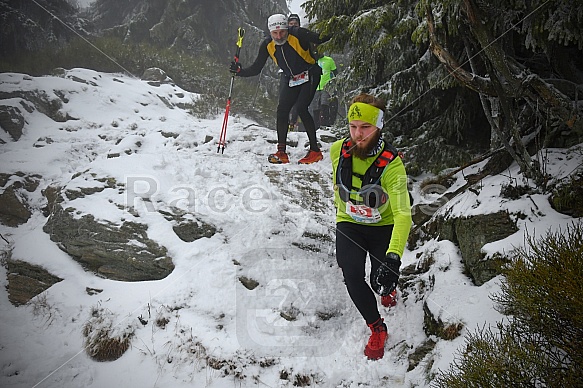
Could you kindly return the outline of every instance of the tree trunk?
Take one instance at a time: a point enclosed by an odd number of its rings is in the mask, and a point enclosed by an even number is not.
[[[495,70],[505,82],[503,86],[505,94],[509,97],[530,99],[533,104],[538,98],[549,108],[551,113],[571,128],[576,127],[583,131],[583,124],[574,108],[574,105],[570,99],[550,84],[545,82],[538,75],[531,73],[526,69],[521,69],[514,59],[505,54],[500,44],[500,39],[494,39],[488,31],[480,13],[480,9],[475,5],[474,0],[463,0],[465,11],[469,22],[472,35],[477,39],[485,54]]]
[[[469,0],[464,0],[465,7],[472,35],[477,39],[485,55],[492,64],[493,68],[500,74],[505,81],[503,85],[506,95],[510,98],[525,98],[536,104],[537,98],[551,114],[555,118],[566,124],[570,128],[583,132],[583,121],[576,110],[572,101],[552,85],[541,79],[538,75],[530,73],[516,64],[512,58],[505,55],[498,42],[489,35],[485,26],[479,17],[477,7]],[[498,96],[492,85],[491,80],[463,69],[456,59],[440,44],[435,33],[435,26],[431,7],[426,5],[426,16],[428,24],[431,51],[446,68],[451,75],[468,88],[488,96]]]
[[[480,11],[472,0],[463,0],[464,10],[466,14],[471,34],[478,42],[485,64],[488,68],[489,78],[482,77],[474,72],[470,72],[462,68],[458,62],[440,43],[435,32],[435,25],[431,7],[427,4],[426,11],[430,42],[430,50],[445,67],[452,76],[465,86],[484,96],[498,97],[504,114],[498,126],[491,127],[500,131],[502,144],[518,164],[525,175],[533,179],[539,185],[544,181],[540,170],[535,166],[522,141],[512,105],[511,100],[524,100],[530,104],[542,103],[542,109],[550,114],[552,119],[557,119],[571,128],[583,131],[583,123],[575,110],[575,106],[570,99],[550,84],[545,82],[536,74],[528,73],[528,69],[521,69],[512,57],[507,56],[500,45],[499,40],[491,37]],[[511,137],[514,141],[514,148],[508,143]]]
[[[444,64],[449,73],[456,79],[465,86],[479,93],[485,94],[489,96],[495,96],[496,93],[488,79],[469,72],[462,68],[455,58],[440,44],[436,36],[435,31],[433,14],[431,8],[427,4],[426,11],[430,41],[430,49],[440,62]]]
[[[483,93],[479,93],[478,92],[483,111],[490,125],[491,130],[490,141],[490,149],[497,149],[505,139],[503,137],[500,131],[499,122],[498,105],[499,105],[498,101],[495,97],[491,97],[489,105],[486,97]],[[474,63],[468,39],[464,39],[464,44],[470,67],[473,73],[477,73]],[[495,110],[497,115],[492,114]]]
[[[494,87],[498,93],[501,107],[504,112],[503,119],[500,124],[502,136],[502,141],[505,148],[516,162],[525,176],[533,179],[537,185],[541,185],[544,181],[540,170],[532,162],[530,155],[523,144],[513,111],[501,83],[494,73],[491,77]],[[514,141],[515,150],[503,134],[508,132]],[[509,129],[504,131],[505,126]]]

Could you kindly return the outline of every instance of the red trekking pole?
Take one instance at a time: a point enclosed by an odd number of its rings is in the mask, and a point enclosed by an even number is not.
[[[222,128],[218,144],[217,153],[218,153],[220,149],[223,154],[226,144],[226,134],[228,119],[230,108],[232,92],[235,75],[236,74],[232,74],[227,102],[226,105],[226,109],[222,126]],[[245,32],[243,28],[238,28],[238,33],[237,48],[236,53],[234,57],[235,62],[239,63],[239,57],[240,51],[242,44],[242,40]]]

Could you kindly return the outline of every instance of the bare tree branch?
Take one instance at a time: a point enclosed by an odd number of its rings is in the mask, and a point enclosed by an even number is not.
[[[430,49],[437,58],[446,68],[450,74],[464,85],[478,93],[484,94],[490,96],[495,96],[496,94],[489,80],[473,73],[464,70],[458,62],[439,42],[435,33],[434,17],[431,9],[428,3],[426,7],[426,14],[428,25],[430,41]]]

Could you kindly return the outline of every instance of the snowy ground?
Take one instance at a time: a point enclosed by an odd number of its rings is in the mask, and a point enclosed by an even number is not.
[[[41,184],[25,198],[35,213],[26,224],[13,228],[0,226],[3,254],[41,266],[62,280],[24,306],[15,307],[8,301],[6,268],[0,265],[0,387],[197,387],[296,386],[309,381],[313,386],[355,387],[360,386],[428,386],[426,375],[448,367],[456,349],[464,344],[463,335],[452,341],[440,340],[434,350],[412,371],[407,371],[409,354],[427,339],[423,329],[423,301],[445,321],[464,323],[463,333],[494,323],[502,317],[494,310],[488,295],[499,290],[499,277],[477,288],[464,274],[457,247],[448,241],[431,241],[413,251],[405,251],[403,266],[416,263],[419,256],[432,255],[437,261],[423,277],[435,276],[435,285],[400,302],[394,309],[381,309],[390,333],[384,359],[375,362],[366,360],[362,353],[369,330],[347,296],[334,256],[334,223],[329,144],[322,142],[325,159],[315,165],[299,166],[296,161],[305,155],[306,133],[291,133],[288,138],[299,146],[289,148],[292,164],[280,166],[267,164],[267,155],[275,151],[275,132],[241,117],[230,117],[225,153],[217,153],[217,140],[223,118],[197,119],[174,104],[195,102],[198,97],[172,85],[155,86],[124,76],[74,68],[63,78],[0,74],[0,92],[41,89],[58,99],[54,91],[62,91],[67,101],[61,110],[78,119],[58,124],[37,111],[27,114],[24,135],[16,143],[2,131],[0,150],[1,173],[41,174]],[[149,237],[167,248],[176,268],[163,280],[131,283],[108,280],[86,272],[41,230],[46,221],[40,210],[47,202],[40,192],[51,184],[70,189],[95,186],[100,178],[112,178],[125,184],[125,191],[108,189],[68,203],[81,213],[118,223],[125,219],[147,224]],[[523,211],[527,217],[519,223],[520,231],[504,240],[484,246],[485,253],[507,251],[523,243],[525,232],[536,235],[569,223],[569,218],[552,211],[544,195],[508,202],[499,201],[500,185],[509,179],[501,176],[485,179],[479,195],[468,192],[457,197],[441,211],[469,215],[508,209]],[[85,352],[82,328],[99,310],[101,322],[115,334],[132,333],[130,349],[120,358],[111,362],[95,362]],[[189,243],[180,240],[160,212],[178,208],[218,228],[218,234]],[[547,170],[556,178],[567,175],[582,163],[582,150],[547,150]],[[260,285],[251,291],[239,280],[244,277],[256,280]],[[2,105],[23,106],[18,98],[3,100]],[[99,294],[89,295],[85,288],[103,289]],[[431,200],[415,192],[416,201]],[[507,175],[519,178],[516,166]]]

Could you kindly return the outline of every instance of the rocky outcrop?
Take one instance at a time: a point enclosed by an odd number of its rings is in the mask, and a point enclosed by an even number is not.
[[[158,86],[161,84],[174,84],[173,80],[169,77],[167,75],[163,69],[157,68],[149,68],[144,71],[141,77],[142,80],[148,81],[148,85],[149,84],[153,86]]]
[[[18,101],[19,105],[31,114],[35,109],[39,112],[44,114],[56,122],[65,122],[72,119],[68,114],[62,111],[63,102],[68,102],[62,97],[51,97],[44,91],[34,90],[36,91],[22,91],[4,92],[0,91],[0,100],[14,99],[11,101]],[[18,123],[22,120],[24,123],[24,118],[18,119],[23,116],[22,111],[17,107],[4,103],[0,105],[0,112],[5,112],[0,116],[4,116],[2,128],[11,135],[14,140],[18,140],[22,134],[22,130],[14,132],[18,127]],[[7,125],[5,120],[12,120],[13,118],[15,121],[13,126]]]
[[[237,28],[242,26],[246,31],[245,40],[254,43],[242,46],[242,57],[254,58],[256,54],[257,44],[267,29],[266,23],[268,16],[276,12],[289,13],[285,0],[266,0],[249,2],[237,0],[225,1],[203,0],[199,1],[165,0],[137,0],[129,2],[120,2],[116,0],[97,0],[89,11],[97,29],[106,35],[119,37],[129,43],[146,42],[164,47],[170,47],[193,54],[203,54],[222,59],[231,57],[237,35]]]
[[[0,194],[0,222],[7,226],[14,227],[27,222],[31,215],[30,211],[26,205],[19,197],[13,187],[9,187]]]
[[[148,238],[146,225],[133,222],[125,222],[120,225],[98,220],[93,216],[88,214],[78,217],[72,208],[63,209],[60,204],[53,205],[53,211],[43,229],[59,247],[82,265],[86,269],[106,278],[122,281],[139,281],[163,279],[172,272],[174,266],[165,248]]]
[[[464,217],[447,218],[437,217],[429,222],[423,228],[426,238],[435,238],[441,240],[449,240],[458,245],[465,268],[475,284],[479,286],[498,275],[505,258],[497,257],[485,258],[482,248],[485,244],[504,239],[518,231],[516,223],[508,212],[496,213]]]
[[[26,223],[32,214],[26,201],[24,192],[34,192],[38,186],[40,177],[38,176],[27,176],[20,172],[13,174],[0,174],[0,187],[2,187],[2,191],[0,194],[0,223],[7,226],[14,227]]]
[[[51,274],[43,268],[38,266],[34,265],[18,260],[7,259],[6,263],[7,267],[7,277],[8,283],[7,287],[9,300],[13,305],[18,306],[26,304],[33,298],[46,290],[53,285],[64,280]]]
[[[427,301],[423,302],[424,319],[424,323],[423,327],[425,332],[428,337],[435,336],[439,337],[445,340],[453,340],[459,336],[464,325],[460,322],[450,323],[452,322],[443,322],[440,318],[435,316],[429,307]]]
[[[406,304],[417,303],[423,301],[423,328],[425,333],[429,338],[418,346],[412,349],[407,349],[409,366],[408,371],[413,370],[424,359],[430,354],[437,344],[436,337],[446,340],[452,340],[459,336],[464,325],[458,321],[451,322],[445,321],[437,315],[439,312],[432,311],[429,307],[428,303],[431,299],[431,294],[435,287],[435,275],[436,271],[440,271],[439,266],[435,266],[435,258],[432,252],[426,253],[418,255],[415,263],[401,269],[398,289],[400,292],[400,303]]]
[[[5,132],[9,134],[11,138],[15,141],[19,140],[22,135],[25,121],[21,110],[17,107],[12,106],[0,105],[0,126]]]
[[[49,219],[43,229],[58,246],[86,269],[100,276],[119,281],[137,281],[156,280],[164,278],[172,272],[174,265],[166,249],[148,237],[148,226],[138,221],[140,217],[136,214],[133,221],[120,221],[115,223],[98,219],[90,214],[82,214],[72,206],[71,200],[91,200],[91,195],[97,195],[105,190],[111,189],[123,192],[126,186],[118,184],[113,178],[100,178],[81,174],[76,178],[83,179],[91,177],[93,184],[73,189],[50,187],[42,191],[48,203],[44,210]],[[158,210],[172,226],[173,230],[180,239],[186,242],[192,242],[204,237],[211,238],[217,231],[216,227],[197,219],[192,215],[178,209],[171,209],[171,211]],[[134,213],[133,209],[128,209],[128,218]]]
[[[476,285],[481,285],[499,274],[503,263],[499,257],[490,258],[485,260],[485,255],[481,250],[485,244],[504,239],[518,231],[516,223],[506,211],[496,213],[456,219],[454,229],[457,243],[460,248],[465,266]]]
[[[165,218],[167,220],[173,223],[173,230],[180,239],[185,242],[192,242],[202,238],[211,238],[218,230],[212,225],[196,219],[190,215],[188,215],[178,209],[173,209],[173,212],[159,211]]]

